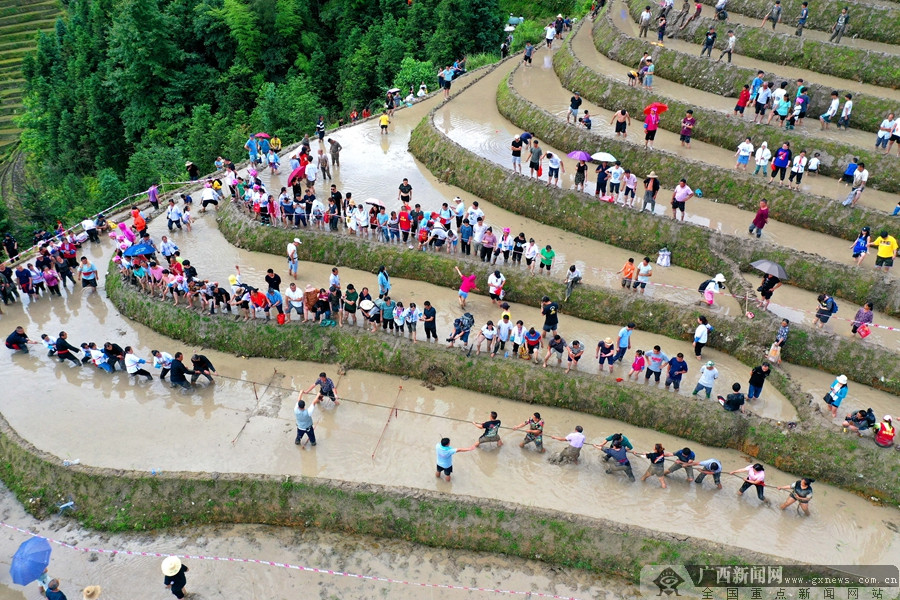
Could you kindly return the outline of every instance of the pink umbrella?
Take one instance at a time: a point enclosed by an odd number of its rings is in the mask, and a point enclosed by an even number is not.
[[[289,176],[287,182],[287,186],[292,186],[296,180],[301,180],[305,177],[306,165],[301,165],[301,166],[293,170]]]
[[[567,154],[568,157],[576,160],[585,161],[591,161],[591,155],[583,151],[577,150],[571,152]]]
[[[268,139],[272,137],[268,134],[264,132],[262,132],[254,134],[255,137],[258,137]]]

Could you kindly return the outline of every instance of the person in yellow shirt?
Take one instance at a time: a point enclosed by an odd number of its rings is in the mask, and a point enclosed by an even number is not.
[[[388,126],[390,122],[390,118],[386,112],[379,117],[379,121],[381,132],[381,134],[386,135],[388,134]]]
[[[879,236],[869,246],[877,248],[877,253],[875,265],[875,269],[883,269],[884,272],[888,272],[893,263],[898,251],[898,243],[895,237],[889,235],[888,230],[882,230]]]

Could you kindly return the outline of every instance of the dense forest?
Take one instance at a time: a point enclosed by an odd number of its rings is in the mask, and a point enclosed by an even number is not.
[[[2,227],[23,233],[38,223],[73,222],[155,182],[183,179],[186,159],[211,170],[213,158],[229,149],[237,161],[247,134],[257,131],[276,133],[288,143],[311,131],[320,113],[332,124],[354,108],[377,107],[389,87],[407,88],[424,80],[433,87],[437,68],[467,55],[470,67],[496,59],[510,12],[530,18],[517,31],[514,46],[538,39],[547,16],[574,11],[575,1],[467,0],[69,0],[66,18],[59,19],[54,33],[40,34],[36,53],[25,61],[26,93],[22,145],[29,157],[27,192],[18,199],[18,211]]]

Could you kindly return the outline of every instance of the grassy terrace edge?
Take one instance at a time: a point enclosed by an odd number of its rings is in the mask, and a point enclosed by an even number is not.
[[[579,91],[584,98],[608,110],[614,111],[624,108],[634,115],[641,115],[644,107],[655,101],[665,102],[671,108],[661,116],[661,127],[669,131],[680,131],[680,122],[686,111],[690,108],[702,126],[697,128],[694,138],[733,151],[746,137],[751,137],[757,147],[764,139],[771,148],[778,147],[784,141],[790,142],[792,147],[806,149],[808,153],[820,152],[822,162],[820,169],[822,174],[834,177],[843,173],[846,161],[853,156],[858,157],[879,176],[870,183],[873,188],[888,192],[900,192],[900,169],[896,168],[896,157],[887,157],[871,148],[841,143],[804,134],[751,123],[747,120],[738,120],[723,112],[686,102],[674,97],[631,87],[585,65],[573,51],[571,36],[564,41],[561,49],[553,54],[553,66],[557,76],[566,89]],[[872,211],[879,221],[885,222],[890,218],[881,211]],[[577,27],[587,27],[591,25],[583,23]]]
[[[637,582],[642,564],[680,561],[701,564],[759,564],[788,562],[774,557],[742,549],[734,549],[700,539],[671,535],[603,519],[593,519],[492,500],[443,494],[427,490],[354,483],[317,478],[220,473],[173,472],[155,476],[142,472],[85,466],[63,467],[59,458],[42,451],[25,440],[0,415],[0,478],[29,512],[42,519],[54,514],[59,498],[71,497],[78,508],[74,517],[86,527],[109,532],[143,531],[215,523],[249,523],[396,538],[433,547],[496,553],[624,577]]]
[[[897,221],[885,213],[866,207],[849,209],[826,197],[798,193],[768,185],[761,179],[729,169],[707,164],[662,150],[647,151],[642,146],[585,129],[564,126],[558,117],[521,96],[515,87],[512,74],[498,85],[497,106],[502,115],[519,127],[532,132],[564,151],[576,149],[602,147],[612,152],[626,165],[639,165],[644,172],[655,170],[664,184],[672,188],[683,176],[696,187],[702,187],[705,197],[746,210],[748,223],[756,211],[759,198],[769,198],[771,219],[809,230],[848,240],[848,249],[862,223],[870,224],[875,232],[883,228],[893,231]],[[854,276],[870,277],[883,284],[883,278],[856,268],[852,270]],[[836,268],[844,269],[850,266],[830,261]]]
[[[792,26],[786,25],[781,33],[774,33],[767,27],[749,26],[738,23],[717,21],[706,16],[695,20],[684,30],[675,30],[675,37],[701,46],[709,26],[714,26],[722,37],[728,29],[733,30],[737,39],[735,54],[778,64],[868,84],[895,89],[900,83],[899,56],[867,49],[823,42],[811,38],[794,36]],[[636,21],[646,5],[645,0],[628,0],[631,16]],[[656,30],[655,24],[651,24],[651,30]]]
[[[307,333],[263,327],[259,330],[282,341],[270,349],[268,339],[249,346],[237,340],[246,336],[236,335],[223,351],[340,363],[350,368],[402,374],[521,401],[568,408],[655,429],[714,446],[740,449],[785,469],[816,470],[818,477],[859,492],[887,497],[900,496],[899,484],[890,475],[892,454],[866,447],[834,430],[824,430],[808,404],[808,397],[777,371],[772,380],[796,406],[802,425],[787,435],[775,422],[754,417],[736,419],[702,403],[684,402],[665,393],[646,388],[629,388],[591,376],[565,377],[515,361],[466,358],[455,352],[352,334],[314,328]],[[415,253],[330,234],[303,234],[300,259],[367,270],[384,263],[394,276],[450,286],[457,282],[452,266],[458,262],[429,253]],[[662,335],[683,339],[696,318],[697,311],[584,286],[565,304],[566,313],[595,321],[617,322],[634,318],[639,328],[657,328]],[[220,228],[227,239],[238,247],[274,254],[297,233],[256,226],[232,209],[220,216]],[[747,340],[760,333],[749,324],[730,320],[717,326],[712,345],[746,359],[756,360],[755,344]],[[161,314],[135,319],[165,335],[218,347],[218,342],[204,343],[207,326],[240,332],[240,325],[214,321],[189,313],[194,324],[160,329]],[[510,300],[536,306],[542,294],[559,292],[559,284],[509,272]],[[808,355],[812,366],[826,359],[816,352],[826,353],[836,361],[843,351],[827,353],[828,338],[799,332],[796,351],[818,348]],[[304,336],[331,340],[327,342],[306,341],[321,347],[323,354],[309,355],[289,340],[304,340]],[[836,456],[855,456],[864,471],[842,470]],[[123,313],[134,319],[135,310],[123,308],[113,293],[109,295]],[[865,482],[846,473],[865,472]],[[486,275],[486,267],[475,266],[479,275]],[[141,296],[128,288],[128,297]],[[335,339],[341,340],[345,349],[337,347]],[[147,299],[143,304],[156,305]]]
[[[669,248],[680,265],[702,273],[729,272],[732,291],[742,293],[755,289],[756,285],[741,284],[740,268],[749,269],[749,263],[764,257],[783,264],[791,276],[791,284],[817,292],[824,291],[860,304],[871,299],[877,308],[889,314],[897,314],[900,309],[900,284],[884,281],[881,276],[832,261],[765,242],[749,244],[745,238],[724,234],[690,223],[680,223],[637,211],[629,211],[604,203],[597,203],[583,193],[547,187],[475,155],[447,138],[434,127],[430,117],[426,117],[413,131],[410,140],[410,151],[439,178],[515,213],[545,224],[651,256],[664,246]],[[537,129],[543,119],[538,112],[534,111],[528,119],[516,118],[512,120]],[[503,103],[509,92],[502,88],[498,91],[498,103]],[[660,153],[654,152],[647,160]]]
[[[672,49],[652,45],[645,41],[630,37],[613,23],[607,9],[595,19],[593,34],[594,43],[599,52],[611,59],[624,65],[637,65],[645,51],[651,53],[656,67],[656,76],[714,94],[736,98],[743,86],[750,83],[756,75],[757,68],[740,67],[733,64],[720,63]],[[838,92],[853,91],[853,127],[870,132],[877,132],[881,122],[890,111],[899,114],[897,101],[860,93],[856,90],[846,89]],[[823,114],[829,105],[832,88],[813,83],[809,85],[811,101],[808,112],[812,115]],[[766,73],[767,80],[793,80],[773,73]]]
[[[807,24],[809,28],[829,32],[842,8],[849,5],[851,18],[847,36],[857,36],[863,39],[891,44],[900,44],[900,7],[892,2],[890,6],[878,6],[871,4],[838,0],[818,0],[815,6],[815,10],[811,10]],[[761,20],[773,3],[769,0],[729,0],[728,10],[732,12]],[[796,25],[796,19],[800,12],[802,0],[782,0],[783,13],[781,29],[792,33]],[[701,0],[707,6],[714,6],[717,0]]]

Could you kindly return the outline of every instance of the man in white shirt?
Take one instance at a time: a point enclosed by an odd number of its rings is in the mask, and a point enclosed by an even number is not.
[[[606,171],[609,176],[608,182],[610,195],[614,197],[618,201],[619,193],[620,195],[621,182],[624,172],[624,168],[621,167],[621,162],[616,160],[615,164]]]
[[[713,361],[708,361],[703,369],[701,369],[700,377],[696,386],[691,396],[697,396],[701,390],[705,390],[706,398],[711,399],[712,389],[715,381],[718,377],[719,373]]]
[[[826,112],[820,115],[821,129],[826,131],[831,121],[837,114],[840,102],[839,103],[838,94],[836,91],[831,93],[831,102],[829,107]]]
[[[552,43],[556,36],[556,29],[554,24],[550,23],[545,29],[545,39],[547,49],[552,49]]]
[[[462,226],[462,222],[465,217],[466,213],[466,208],[464,203],[462,199],[457,196],[454,200],[454,211],[456,220],[457,230]]]
[[[480,209],[478,201],[474,201],[472,205],[466,210],[466,215],[470,223],[474,226],[479,218],[483,218],[485,215],[484,211]]]
[[[640,15],[639,20],[639,38],[642,37],[646,38],[647,36],[649,26],[652,19],[651,7],[648,5]]]
[[[296,280],[297,279],[298,261],[298,246],[302,243],[299,238],[294,238],[294,240],[287,244],[287,257],[289,270],[289,274]]]
[[[288,289],[283,293],[284,297],[286,316],[286,321],[289,322],[290,320],[291,311],[295,311],[298,316],[302,318],[304,311],[303,298],[304,300],[304,292],[297,288],[296,283],[291,282]]]
[[[848,196],[851,206],[855,206],[864,190],[869,176],[869,172],[865,167],[865,163],[860,162],[855,172],[852,186],[850,194]],[[846,199],[844,204],[847,204]]]
[[[310,187],[315,187],[316,180],[317,178],[318,168],[314,160],[306,165],[306,169],[305,173],[307,181],[307,185]]]
[[[496,348],[494,342],[497,336],[497,331],[493,323],[490,319],[481,330],[475,342],[476,348],[476,355],[480,354],[481,350],[481,344],[483,341],[487,341],[487,349],[490,353],[491,357],[494,357]]]
[[[551,462],[566,463],[570,462],[578,465],[580,453],[585,441],[585,437],[582,426],[579,425],[575,427],[575,431],[569,434],[565,437],[553,436],[548,436],[555,440],[568,442],[569,446],[556,457],[551,458]]]
[[[672,201],[673,219],[678,220],[677,213],[681,210],[681,221],[684,221],[686,200],[694,196],[694,191],[686,184],[686,179],[682,178],[674,191]]]
[[[495,270],[488,278],[488,289],[492,304],[499,305],[503,295],[503,286],[505,285],[506,279],[499,270]]]
[[[496,327],[499,350],[506,350],[506,342],[510,341],[514,326],[511,321],[508,313],[504,313],[501,320]]]
[[[475,255],[478,256],[481,254],[483,237],[488,225],[484,224],[483,217],[479,216],[473,227],[473,236],[472,238],[475,246],[474,251]],[[471,218],[469,223],[472,223]]]
[[[179,207],[175,204],[174,200],[169,200],[168,206],[166,214],[168,230],[173,231],[175,225],[180,229],[182,229],[182,212]]]
[[[890,113],[881,123],[879,129],[876,140],[876,148],[882,147],[883,148],[887,148],[888,144],[897,121],[895,118],[894,113]]]

